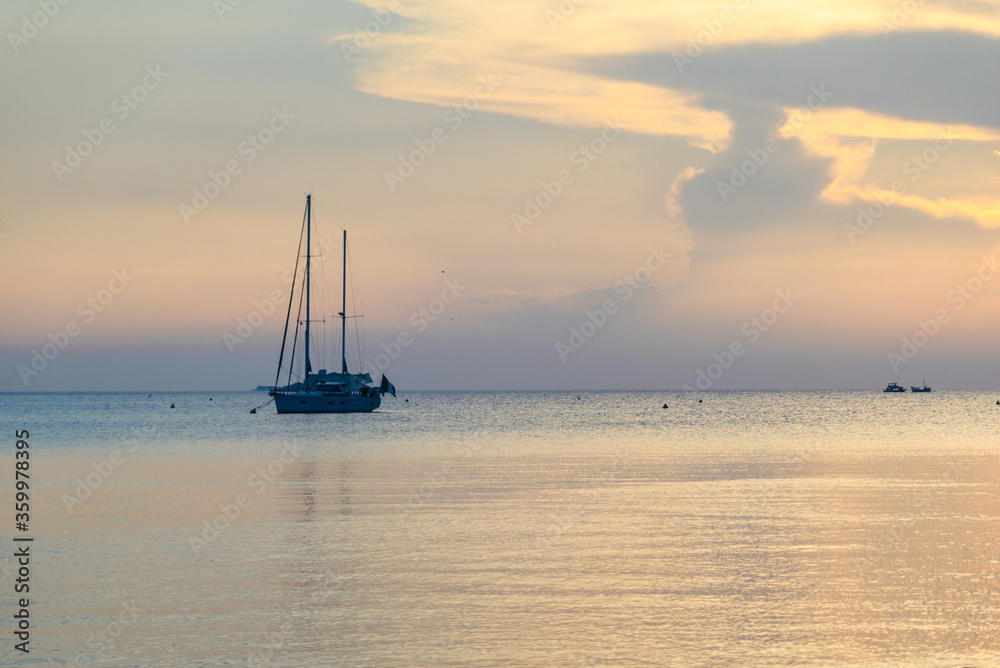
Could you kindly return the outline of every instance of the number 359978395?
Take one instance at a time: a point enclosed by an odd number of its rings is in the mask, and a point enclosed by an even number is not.
[[[15,483],[16,490],[15,517],[15,522],[29,522],[29,517],[29,460],[30,456],[29,451],[30,446],[27,440],[29,436],[28,430],[20,430],[15,433],[17,440],[16,444]]]

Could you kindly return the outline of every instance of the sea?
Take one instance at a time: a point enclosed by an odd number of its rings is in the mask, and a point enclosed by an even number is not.
[[[1000,667],[1000,395],[995,392],[607,392],[546,392],[401,392],[372,414],[276,415],[263,392],[0,394],[6,444],[0,568],[3,572],[1,665],[132,666],[853,666]],[[26,529],[15,529],[15,466],[27,460],[29,513]],[[15,594],[16,547],[30,545],[29,593]],[[29,599],[29,654],[16,649],[21,597]],[[18,460],[17,432],[26,431],[29,456]]]

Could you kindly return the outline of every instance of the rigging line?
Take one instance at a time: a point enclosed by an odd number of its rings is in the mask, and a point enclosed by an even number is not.
[[[328,212],[321,204],[314,202],[315,205],[342,231],[344,231],[344,226],[337,223],[337,219]],[[330,313],[339,313],[339,310],[333,310],[332,302],[329,303]],[[352,271],[352,279],[351,283],[352,287],[352,295],[354,290],[353,273]],[[359,351],[359,369],[362,361],[360,349]],[[341,343],[339,335],[336,342]],[[357,326],[355,323],[355,330],[357,330]],[[357,313],[356,309],[354,313]]]
[[[365,323],[362,316],[361,322],[355,322],[355,332],[362,359],[364,358],[365,346]],[[365,311],[364,304],[362,299],[360,290],[355,287],[352,298],[355,304],[356,312],[363,315]],[[353,260],[352,262],[352,272],[353,270]]]
[[[255,407],[250,412],[254,412],[261,408],[262,408],[268,405],[274,401],[274,400],[273,396],[269,401],[265,402],[265,403]]]
[[[349,242],[345,253],[347,260],[347,269],[346,273],[350,275],[350,279],[352,302],[352,311],[353,315],[351,317],[354,321],[351,326],[356,333],[357,327],[357,320],[359,318],[354,299],[354,293],[356,289],[356,283],[353,270],[353,254]],[[363,372],[363,360],[361,356],[360,346],[356,347],[354,341],[351,341],[350,349],[353,356],[356,351],[358,355],[358,363],[357,367],[359,372]],[[344,333],[345,339],[348,335],[345,326]],[[346,318],[346,303],[344,306],[345,311],[344,315]]]
[[[316,256],[318,260],[319,283],[318,288],[319,308],[319,312],[325,315],[325,306],[327,299],[327,291],[325,265],[323,261],[323,254]],[[321,353],[317,356],[319,362],[318,369],[326,369],[326,361],[327,337],[325,316],[321,323],[320,331],[317,336],[321,339],[322,344],[317,348]],[[322,239],[319,227],[319,225],[314,223],[317,235]]]
[[[300,298],[297,313],[296,325],[293,340],[292,352],[288,368],[288,385],[292,384],[292,377],[294,365],[294,357],[297,344],[299,327],[302,321],[302,302],[304,297],[306,277],[303,274],[302,283],[302,287],[300,290]],[[306,369],[306,374],[309,372]]]
[[[321,359],[322,363],[320,367],[322,369],[328,369],[328,341],[329,335],[327,329],[327,320],[324,318],[320,325],[322,340],[322,352]]]
[[[358,307],[359,297],[355,277],[355,272],[353,266],[353,253],[350,247],[347,252],[349,270],[351,277],[351,291],[353,312],[357,315],[362,313]],[[355,345],[358,355],[358,366],[360,370],[364,363],[364,357],[359,330],[359,323],[360,317],[355,317],[354,322]]]
[[[354,278],[353,257],[348,244],[347,250],[349,272],[351,275],[351,280],[352,304],[355,314],[362,314],[363,306]],[[362,323],[359,330],[359,326],[357,322],[358,316],[354,316],[355,320],[354,327],[356,352],[358,353],[358,368],[360,369],[364,362],[364,323]],[[336,218],[332,215],[319,203],[313,202],[333,223],[339,227],[342,232],[345,229],[343,225],[338,224]]]
[[[303,222],[300,231],[300,238],[297,250],[297,255],[293,275],[292,288],[290,296],[288,308],[286,314],[286,320],[283,335],[281,350],[279,358],[275,381],[275,388],[277,388],[279,383],[283,357],[287,338],[289,320],[294,293],[294,278],[297,274],[299,260],[300,258],[302,241],[305,229],[306,217],[306,213],[304,210],[303,217]]]
[[[328,218],[343,231],[344,227],[337,223],[337,220],[323,208],[321,204],[314,202],[314,204],[320,208],[323,213],[327,215]]]
[[[333,294],[330,289],[327,269],[327,257],[329,248],[324,246],[324,251],[320,256],[321,286],[321,297],[320,312],[324,314],[323,327],[323,352],[324,368],[329,369],[333,359],[331,352],[338,340],[336,329],[328,326],[326,315],[330,314],[332,319],[335,312],[333,308]]]
[[[354,352],[353,343],[348,340],[349,331],[346,325],[346,315],[347,311],[346,298],[347,291],[345,286],[342,293],[344,300],[341,307],[343,311],[344,324],[342,328],[342,334],[345,340],[344,346],[345,356],[349,351],[353,359]],[[350,282],[353,295],[353,288],[354,284],[353,275],[350,268],[350,263],[352,254],[348,244],[344,250],[344,261],[346,266],[344,268],[344,276],[343,280],[347,280],[349,274],[351,278]],[[355,315],[357,311],[352,311]],[[352,343],[349,347],[347,343]],[[352,315],[352,320],[355,319]]]

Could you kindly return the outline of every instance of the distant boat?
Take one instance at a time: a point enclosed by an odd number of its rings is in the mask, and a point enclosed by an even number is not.
[[[922,387],[912,386],[910,388],[912,392],[917,393],[927,392],[931,392],[932,388],[929,386],[927,386],[925,379],[922,379],[923,385]]]
[[[901,386],[895,382],[890,382],[887,386],[883,391],[889,393],[893,393],[906,392],[905,387]]]
[[[294,300],[290,298],[289,308],[274,387],[268,392],[274,399],[277,413],[328,413],[371,412],[380,406],[382,394],[388,391],[395,395],[395,389],[384,375],[380,387],[374,386],[368,373],[349,373],[346,358],[346,324],[347,232],[343,232],[342,311],[337,315],[341,320],[341,369],[339,373],[330,373],[321,368],[317,374],[312,371],[310,326],[312,322],[310,307],[311,231],[311,195],[307,195],[305,218],[305,271],[299,303],[305,305],[304,320],[299,312],[292,338],[287,383],[283,387],[279,383],[285,352],[291,309]],[[292,373],[298,335],[298,324],[304,324],[303,346],[304,350],[303,373],[298,382],[292,382]],[[292,293],[294,298],[295,286],[293,282]],[[296,262],[295,275],[299,270]],[[303,254],[299,248],[299,258]]]

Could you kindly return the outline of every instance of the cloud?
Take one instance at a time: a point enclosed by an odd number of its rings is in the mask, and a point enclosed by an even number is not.
[[[934,80],[958,85],[952,65],[961,65],[959,71],[987,75],[996,70],[995,41],[987,38],[1000,36],[1000,1],[941,6],[883,0],[829,0],[796,6],[777,0],[743,0],[715,7],[698,2],[677,2],[657,6],[637,0],[602,0],[547,2],[520,0],[500,4],[460,0],[410,0],[398,9],[406,29],[394,24],[375,37],[357,62],[358,89],[383,97],[448,106],[469,98],[479,76],[491,75],[503,81],[502,89],[481,104],[484,109],[560,125],[601,127],[609,117],[621,116],[634,132],[688,137],[691,143],[716,152],[727,147],[731,124],[725,114],[703,103],[701,94],[710,91],[752,100],[773,87],[796,94],[809,84],[825,82],[825,73],[839,73],[839,81],[885,84],[888,69],[900,75],[899,85]],[[997,106],[990,86],[978,86],[979,97],[992,96],[993,104],[972,106],[989,115]],[[894,99],[906,106],[910,96],[893,96],[901,86],[890,86],[882,102],[891,107]],[[675,56],[698,58],[690,68],[679,72]],[[862,85],[862,92],[877,94],[879,89]],[[626,76],[614,76],[624,63]],[[970,107],[968,99],[955,104]],[[368,5],[382,10],[382,2]]]
[[[680,72],[669,48],[661,47],[647,51],[579,59],[579,69],[622,81],[632,81],[699,95],[713,108],[724,110],[749,103],[795,107],[805,103],[813,86],[824,86],[833,93],[832,106],[855,108],[890,117],[930,122],[1000,127],[995,111],[1000,105],[1000,89],[983,83],[994,79],[1000,67],[1000,38],[975,34],[937,31],[894,35],[887,41],[877,35],[847,34],[826,36],[814,41],[785,44],[772,41],[734,45],[715,44]]]
[[[623,80],[637,81],[698,94],[714,108],[724,111],[734,123],[732,143],[707,168],[705,178],[692,180],[688,187],[696,188],[728,178],[715,170],[745,161],[747,150],[756,150],[769,138],[799,140],[803,150],[784,150],[740,197],[745,205],[753,192],[766,193],[772,219],[781,216],[777,209],[806,192],[798,187],[782,193],[766,186],[777,178],[782,165],[788,186],[797,178],[795,163],[808,170],[807,159],[819,159],[827,164],[827,183],[816,194],[821,201],[841,205],[853,202],[887,202],[939,218],[966,218],[986,227],[1000,226],[1000,198],[995,197],[996,169],[975,159],[976,151],[991,150],[1000,137],[1000,128],[995,113],[1000,97],[995,87],[981,85],[1000,67],[1000,41],[990,36],[942,31],[892,34],[891,40],[872,35],[836,35],[810,42],[787,44],[750,43],[709,49],[681,72],[675,65],[672,53],[659,52],[588,61],[587,69]],[[871,167],[901,151],[905,146],[914,156],[896,156],[895,174],[878,187],[870,175]],[[777,113],[791,120],[819,89],[831,92],[822,106],[807,111],[803,122],[772,124]],[[953,161],[928,179],[921,155],[934,162],[948,150],[967,158],[966,165]],[[889,191],[889,181],[905,178],[906,187],[897,192]],[[727,213],[722,209],[709,219],[723,220]],[[705,226],[705,219],[695,214],[693,224]],[[701,201],[697,206],[713,208],[719,204]],[[961,178],[948,177],[944,172],[965,173]],[[982,6],[967,8],[974,13]]]
[[[1000,227],[1000,198],[986,193],[971,200],[948,197],[930,198],[906,193],[898,187],[895,191],[864,182],[864,178],[874,157],[878,141],[888,139],[920,142],[917,154],[903,166],[903,171],[915,182],[957,142],[1000,142],[1000,132],[985,128],[962,125],[944,125],[887,117],[857,109],[820,109],[807,122],[795,127],[786,124],[781,130],[782,134],[799,138],[808,153],[832,159],[829,171],[831,180],[820,196],[825,200],[841,205],[856,200],[887,203],[919,210],[938,218],[951,217],[969,218],[986,227]],[[792,110],[785,110],[791,116]]]
[[[675,219],[683,219],[683,210],[680,203],[680,197],[681,189],[686,182],[705,172],[704,168],[699,169],[692,166],[687,166],[677,176],[672,183],[669,191],[665,198],[665,203],[668,214]]]
[[[882,140],[935,141],[947,130],[949,141],[982,142],[997,140],[995,110],[1000,102],[996,88],[983,85],[1000,65],[1000,2],[979,2],[945,6],[889,2],[821,2],[790,9],[786,3],[765,0],[715,8],[692,2],[653,7],[637,2],[540,3],[523,0],[496,6],[464,0],[415,0],[400,8],[408,29],[380,34],[357,65],[360,90],[385,97],[446,106],[461,104],[558,125],[600,127],[617,117],[634,133],[684,136],[690,144],[715,153],[743,154],[740,134],[746,131],[739,117],[755,106],[776,111],[801,106],[817,86],[831,90],[835,98],[803,127],[785,134],[802,142],[804,155],[830,160],[829,179],[819,197],[831,203],[884,200],[890,193],[864,180]],[[988,226],[1000,224],[1000,201],[986,194],[970,196],[894,194],[895,203],[940,217],[963,216]],[[682,219],[681,187],[705,175],[707,166],[691,165],[676,176],[664,201],[669,215]],[[476,96],[483,77],[500,82],[488,96]],[[795,161],[784,155],[791,179]],[[676,63],[679,53],[689,60],[682,68]]]

